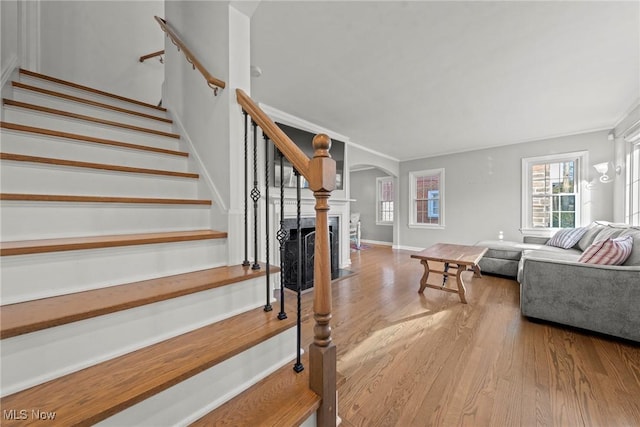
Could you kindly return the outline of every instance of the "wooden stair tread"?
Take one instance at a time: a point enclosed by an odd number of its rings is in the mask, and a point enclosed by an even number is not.
[[[32,194],[14,193],[0,193],[0,200],[13,201],[57,202],[99,203],[145,204],[187,205],[212,205],[212,201],[203,199],[180,199],[158,198],[127,197],[113,196],[93,196],[71,195]]]
[[[101,363],[2,398],[0,404],[4,408],[45,408],[56,413],[55,421],[60,425],[90,425],[102,420],[203,371],[249,348],[294,326],[296,322],[293,317],[278,321],[276,311],[265,312],[261,307]],[[3,426],[25,423],[19,420],[4,420]],[[288,312],[294,312],[293,304],[288,304]]]
[[[13,100],[9,99],[3,99],[4,105],[12,106],[46,113],[76,119],[122,128],[130,130],[153,134],[172,138],[179,139],[181,135],[138,126],[102,119],[96,117],[79,114],[61,110]]]
[[[199,174],[193,173],[172,171],[124,166],[89,162],[42,157],[1,152],[0,155],[0,160],[20,161],[23,162],[47,164],[54,165],[72,167],[106,170],[120,172],[149,174],[196,179],[199,179]]]
[[[223,425],[242,426],[255,426],[286,427],[299,425],[317,410],[322,399],[309,388],[309,378],[308,369],[309,363],[307,353],[302,358],[302,362],[306,369],[299,373],[293,372],[293,361],[257,383],[229,401],[220,406],[190,425],[192,427],[202,427]]]
[[[0,121],[0,128],[23,132],[32,133],[54,137],[64,138],[84,142],[94,143],[133,149],[160,153],[179,156],[188,157],[189,153],[185,152],[160,148],[156,147],[130,143],[83,135],[24,125],[13,123]]]
[[[20,82],[12,81],[12,86],[18,88],[67,100],[88,105],[132,115],[152,120],[155,120],[171,124],[174,122],[170,119],[152,115],[107,104],[67,94],[26,84]]]
[[[90,92],[104,96],[109,97],[134,104],[162,111],[167,111],[166,108],[158,106],[141,101],[107,92],[86,86],[53,77],[21,68],[18,71],[22,74],[41,79],[50,81],[59,84],[71,87],[77,89]]]
[[[108,235],[36,240],[16,241],[0,242],[0,256],[8,256],[63,251],[92,249],[135,245],[165,243],[226,238],[227,232],[209,230],[197,230],[193,231],[185,231],[154,233]]]
[[[264,265],[258,270],[253,270],[247,266],[237,265],[214,268],[152,279],[76,293],[7,305],[0,307],[0,339],[7,338],[102,315],[174,298],[266,275]],[[270,271],[278,272],[279,268],[272,266]]]

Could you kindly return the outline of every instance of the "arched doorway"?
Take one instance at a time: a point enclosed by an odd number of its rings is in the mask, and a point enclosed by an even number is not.
[[[351,244],[352,250],[359,250],[372,244],[393,246],[397,241],[396,235],[397,225],[398,183],[397,177],[390,172],[377,166],[361,164],[349,166],[349,187],[350,210],[352,214],[358,214],[360,226],[361,249],[352,238]]]

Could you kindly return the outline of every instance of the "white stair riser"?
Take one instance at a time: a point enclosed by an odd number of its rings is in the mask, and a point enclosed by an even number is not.
[[[178,274],[226,265],[226,239],[207,240],[127,246],[98,249],[69,251],[38,254],[7,256],[0,257],[1,297],[3,304],[8,304],[66,294],[171,275]]]
[[[302,427],[316,427],[317,425],[317,418],[316,413],[311,413],[313,414],[299,426]],[[336,409],[336,413],[338,412]]]
[[[22,88],[14,88],[14,90],[12,98],[17,101],[28,103],[64,111],[103,119],[157,130],[165,132],[173,132],[173,125],[164,121],[157,120],[123,112],[114,111],[110,109],[65,99],[50,95],[43,94]]]
[[[3,108],[4,116],[4,120],[8,122],[49,129],[59,131],[84,135],[130,143],[153,146],[175,150],[179,150],[180,140],[175,138],[135,130],[131,130],[115,126],[99,124],[83,120],[54,115],[52,114],[34,111],[12,106],[6,106]]]
[[[150,426],[186,426],[193,422],[284,365],[291,363],[295,355],[295,327],[286,331],[235,356],[205,371],[141,402],[97,424],[103,426],[145,425]]]
[[[6,339],[2,343],[3,372],[1,389],[4,396],[41,383],[179,335],[260,306],[264,304],[264,278],[256,278],[251,280],[138,307]]]
[[[119,204],[113,203],[50,202],[4,201],[0,203],[2,212],[1,223],[2,229],[1,241],[42,239],[81,236],[192,230],[193,229],[210,229],[210,206],[204,205]]]
[[[68,86],[59,84],[45,80],[28,76],[21,74],[19,80],[20,82],[31,85],[58,92],[60,92],[79,97],[119,107],[141,112],[159,117],[167,118],[167,113],[153,108],[143,106],[133,103],[118,100],[114,98],[93,93],[93,92],[72,88]]]
[[[0,135],[2,151],[6,153],[21,154],[70,160],[154,169],[159,169],[183,172],[188,172],[188,157],[165,154],[149,151],[125,148],[114,146],[54,137],[7,130],[2,130]]]
[[[2,192],[15,193],[84,195],[117,196],[128,196],[162,198],[196,198],[198,179],[113,171],[15,161],[3,160],[0,165],[1,185]]]

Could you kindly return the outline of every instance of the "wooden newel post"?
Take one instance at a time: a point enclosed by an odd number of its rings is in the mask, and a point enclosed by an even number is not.
[[[324,427],[335,427],[337,418],[336,407],[336,348],[332,341],[330,322],[332,315],[330,242],[329,235],[328,216],[329,206],[328,199],[335,188],[336,176],[336,164],[329,154],[331,140],[326,134],[317,134],[313,140],[314,155],[309,164],[309,185],[316,199],[316,230],[314,256],[314,341],[309,347],[310,388],[322,398],[321,405],[317,412],[317,425]]]

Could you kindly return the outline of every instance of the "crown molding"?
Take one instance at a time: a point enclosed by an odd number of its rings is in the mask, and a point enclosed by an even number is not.
[[[348,142],[348,146],[349,145],[358,149],[368,152],[377,156],[391,160],[396,162],[400,162],[400,160],[396,158],[386,154],[377,151],[361,145],[353,142]]]
[[[277,121],[290,126],[316,134],[323,133],[334,139],[347,143],[348,143],[349,138],[331,130],[320,126],[301,118],[285,112],[276,108],[263,103],[258,103],[259,106],[272,120]]]

